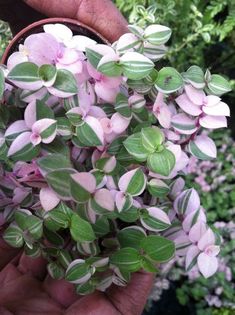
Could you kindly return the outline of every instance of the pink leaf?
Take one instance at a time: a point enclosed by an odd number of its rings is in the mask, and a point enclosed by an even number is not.
[[[147,209],[147,210],[150,216],[151,216],[165,223],[170,225],[171,224],[170,220],[168,216],[164,211],[159,208],[155,207],[150,207],[148,208]]]
[[[87,191],[92,194],[93,193],[95,192],[96,186],[96,181],[95,177],[91,173],[85,172],[80,172],[71,175],[72,179],[76,182]]]
[[[198,266],[199,270],[205,278],[207,278],[211,276],[217,271],[218,267],[218,261],[216,257],[212,257],[207,255],[208,254],[202,253],[198,256],[197,260],[198,264]]]
[[[36,113],[37,108],[36,107],[36,99],[32,100],[34,101],[31,101],[25,109],[24,116],[25,122],[28,127],[28,128],[32,128],[33,125],[36,121],[37,120]]]
[[[104,133],[101,125],[98,119],[95,118],[91,116],[86,116],[88,117],[85,117],[84,121],[88,124],[95,133],[96,135],[99,139],[102,144],[104,143]]]
[[[205,100],[204,103],[205,106],[210,106],[208,107],[213,106],[214,106],[220,102],[221,98],[217,97],[219,96],[212,95],[208,95]]]
[[[120,191],[125,192],[126,192],[127,189],[130,182],[134,175],[135,175],[136,171],[138,171],[138,167],[137,169],[132,170],[128,172],[121,176],[120,180],[119,178],[118,186],[120,190]]]
[[[40,200],[42,206],[45,211],[49,211],[53,209],[59,204],[60,200],[51,188],[47,187],[43,187],[45,188],[41,188],[39,196]]]
[[[193,245],[188,248],[185,260],[185,266],[187,271],[188,269],[192,263],[195,258],[197,257],[200,252],[200,251],[197,246]],[[197,262],[196,260],[195,264]]]
[[[28,60],[28,56],[23,52],[16,52],[12,54],[11,54],[8,59],[7,62],[7,67],[9,71],[11,70],[17,65],[21,63],[29,61]]]
[[[182,225],[183,229],[185,232],[189,232],[192,227],[193,226],[197,223],[199,222],[203,222],[206,223],[206,217],[204,212],[201,207],[201,209],[200,210],[197,210],[193,212],[188,214],[183,221]],[[196,217],[196,222],[194,222],[195,220]],[[199,211],[199,214],[198,212]]]
[[[207,115],[201,118],[200,118],[199,122],[202,127],[210,129],[214,129],[227,127],[227,120],[225,116],[207,116]]]
[[[28,131],[29,129],[26,124],[24,120],[18,120],[16,121],[9,126],[6,131],[4,136],[7,137],[11,135],[12,135],[23,132],[24,131]]]
[[[111,118],[112,129],[116,134],[120,134],[126,130],[131,120],[124,117],[118,113],[115,113]]]
[[[201,114],[201,112],[202,112],[200,107],[192,102],[190,100],[186,94],[184,93],[176,98],[176,102],[182,110],[188,114],[192,115],[193,116],[197,116]]]
[[[114,201],[114,199],[110,191],[104,188],[99,190],[95,193],[94,198],[97,204],[103,208],[109,211],[114,211],[115,206]]]
[[[203,252],[209,256],[214,257],[218,255],[220,251],[220,247],[216,245],[211,245],[205,248],[207,249],[203,250],[205,251]]]
[[[207,229],[206,223],[202,221],[198,221],[197,223],[193,225],[189,232],[189,238],[191,242],[196,243],[200,240],[205,233],[206,233]]]
[[[213,140],[207,136],[205,135],[198,135],[194,141],[195,145],[198,147],[201,152],[212,158],[216,158],[217,154],[217,149],[215,144]]]
[[[229,106],[225,103],[224,102],[220,102],[213,106],[203,106],[203,112],[209,115],[216,116],[230,116],[230,110]]]
[[[171,120],[171,123],[174,129],[179,132],[179,133],[188,135],[192,134],[198,129],[196,125],[196,121],[190,118],[185,114],[183,113],[179,113],[181,114],[174,115]]]
[[[204,100],[206,96],[202,89],[200,90],[195,88],[191,85],[185,85],[185,91],[190,101],[194,103],[196,105],[202,105]]]
[[[203,251],[204,251],[204,250],[207,246],[214,245],[215,243],[215,236],[212,230],[210,229],[212,228],[208,228],[204,234],[203,234],[198,243],[198,248]]]
[[[105,101],[107,102],[114,103],[117,95],[119,91],[119,88],[111,88],[107,89],[106,85],[101,81],[102,82],[96,82],[95,87],[95,91],[98,97],[99,97]]]
[[[22,149],[28,144],[32,141],[30,141],[31,132],[24,132],[17,136],[17,137],[12,143],[8,151],[8,156],[11,156]]]

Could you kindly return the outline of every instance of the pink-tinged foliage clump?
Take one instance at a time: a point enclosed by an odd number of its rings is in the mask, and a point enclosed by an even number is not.
[[[171,260],[175,256],[186,256],[186,270],[196,268],[207,278],[217,271],[220,236],[206,223],[206,211],[202,208],[198,194],[194,189],[184,189],[184,175],[191,156],[203,160],[216,159],[216,147],[212,139],[200,132],[205,128],[217,128],[226,127],[229,108],[219,97],[230,90],[228,82],[222,77],[207,70],[205,74],[199,67],[193,66],[181,74],[171,66],[156,70],[154,63],[161,58],[166,50],[165,44],[170,37],[171,31],[167,26],[151,25],[144,30],[135,26],[129,26],[130,33],[125,34],[111,46],[98,43],[86,37],[78,35],[74,36],[68,28],[60,24],[52,25],[44,26],[44,32],[29,36],[9,58],[6,66],[2,66],[0,71],[1,123],[0,145],[1,173],[0,189],[1,225],[5,230],[4,240],[14,247],[24,247],[26,254],[35,257],[42,255],[48,259],[48,272],[54,279],[64,278],[75,284],[78,294],[88,294],[96,289],[105,291],[112,283],[123,286],[128,282],[132,273],[140,269],[155,272],[157,264]]]

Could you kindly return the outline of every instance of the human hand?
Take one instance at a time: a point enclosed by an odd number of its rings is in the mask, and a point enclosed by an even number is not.
[[[73,285],[63,280],[54,280],[47,276],[46,267],[46,261],[41,258],[33,259],[23,255],[19,255],[6,266],[0,273],[0,281],[1,285],[0,296],[0,315],[41,315],[45,314],[52,315],[110,315],[140,315],[144,307],[148,295],[152,285],[153,275],[148,273],[140,272],[133,274],[131,282],[125,287],[112,286],[106,293],[96,291],[95,293],[83,297],[76,295]]]

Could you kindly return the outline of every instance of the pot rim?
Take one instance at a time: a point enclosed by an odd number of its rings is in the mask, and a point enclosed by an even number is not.
[[[92,33],[97,37],[104,43],[110,45],[110,42],[102,35],[91,27],[85,24],[74,19],[57,17],[52,17],[54,18],[48,18],[37,21],[31,24],[24,28],[18,33],[16,34],[10,42],[5,50],[1,59],[1,64],[6,64],[8,58],[14,49],[18,44],[20,40],[26,38],[28,33],[32,34],[33,33],[33,29],[36,29],[46,24],[58,23],[65,24],[69,24],[74,26],[83,28],[88,31]]]

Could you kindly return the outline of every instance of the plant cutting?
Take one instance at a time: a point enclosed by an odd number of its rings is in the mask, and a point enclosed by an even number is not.
[[[1,206],[0,220],[4,233],[4,240],[13,247],[24,248],[25,253],[32,257],[44,256],[48,261],[47,270],[53,279],[65,279],[75,285],[77,293],[85,295],[97,290],[105,291],[112,284],[125,286],[131,278],[131,274],[141,269],[155,273],[159,264],[169,261],[175,256],[186,256],[186,271],[196,267],[207,278],[217,271],[220,237],[214,228],[206,223],[206,211],[202,208],[198,194],[194,189],[184,189],[184,174],[190,155],[202,160],[216,159],[216,146],[211,138],[201,133],[204,128],[216,129],[226,127],[230,109],[219,97],[230,90],[229,82],[219,75],[205,71],[194,65],[182,74],[172,67],[158,68],[157,61],[163,57],[166,51],[166,43],[171,35],[171,29],[161,25],[150,25],[145,30],[130,24],[128,33],[122,35],[113,45],[101,44],[83,35],[74,35],[69,28],[61,24],[45,24],[43,32],[29,35],[9,57],[6,66],[2,65],[0,70],[1,126],[0,148],[1,170]]]

